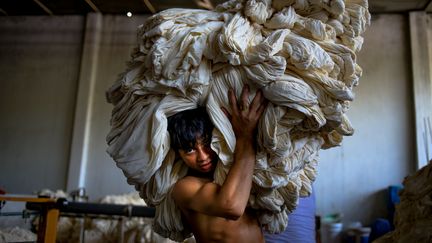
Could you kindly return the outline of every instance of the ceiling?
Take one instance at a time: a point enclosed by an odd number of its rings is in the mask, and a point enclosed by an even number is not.
[[[84,15],[90,12],[100,12],[103,14],[125,14],[130,11],[133,14],[149,14],[169,8],[196,8],[198,7],[194,0],[0,0],[0,16],[31,15]],[[428,12],[432,12],[432,0],[369,0],[370,12],[375,13],[398,13],[412,11],[420,11],[424,10]],[[211,1],[215,6],[225,0],[200,0],[203,1]]]

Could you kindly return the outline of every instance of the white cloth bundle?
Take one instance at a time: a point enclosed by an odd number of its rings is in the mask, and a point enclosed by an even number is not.
[[[271,232],[280,232],[287,226],[289,213],[295,208],[299,197],[309,195],[316,175],[318,152],[321,148],[327,148],[339,145],[344,135],[351,135],[353,130],[345,113],[354,97],[352,89],[356,86],[361,75],[361,69],[356,62],[356,52],[360,50],[363,41],[362,34],[370,20],[367,0],[232,0],[218,6],[215,11],[188,9],[169,9],[148,18],[138,31],[138,47],[134,50],[128,69],[107,92],[108,99],[114,106],[111,123],[112,128],[107,137],[108,152],[123,171],[129,184],[134,185],[148,204],[156,207],[155,230],[164,236],[179,241],[190,235],[182,225],[180,212],[170,196],[170,191],[177,180],[187,173],[186,165],[176,161],[175,154],[170,148],[170,141],[167,129],[167,117],[184,110],[205,106],[215,127],[211,145],[220,157],[215,173],[214,183],[222,184],[232,163],[236,140],[231,126],[221,107],[229,108],[227,94],[230,87],[239,94],[246,83],[251,87],[251,100],[257,89],[262,89],[264,95],[270,102],[259,124],[258,139],[259,148],[253,180],[254,184],[248,204],[257,210],[260,224]]]

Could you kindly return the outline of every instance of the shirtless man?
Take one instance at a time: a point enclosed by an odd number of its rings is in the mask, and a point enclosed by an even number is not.
[[[261,228],[252,210],[246,208],[252,185],[252,176],[255,163],[255,144],[257,123],[265,108],[266,102],[261,91],[257,92],[252,102],[248,105],[249,88],[245,86],[238,102],[233,90],[230,90],[228,95],[232,113],[230,114],[223,108],[231,123],[236,137],[236,145],[234,153],[234,160],[229,172],[222,186],[220,186],[213,182],[213,173],[218,159],[216,153],[210,148],[211,134],[213,126],[204,109],[189,110],[177,114],[169,118],[169,130],[171,138],[171,145],[189,168],[187,176],[178,181],[173,188],[172,195],[182,214],[182,219],[185,226],[190,228],[198,242],[231,242],[235,243],[244,242],[264,242]]]

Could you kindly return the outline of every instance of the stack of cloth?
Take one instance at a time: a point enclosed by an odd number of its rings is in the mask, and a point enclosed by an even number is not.
[[[173,243],[173,241],[161,237],[153,232],[151,226],[154,219],[139,217],[113,217],[111,218],[103,215],[99,218],[95,215],[86,217],[76,216],[60,216],[57,225],[57,233],[56,242],[69,243],[73,243],[80,242],[81,231],[84,231],[84,242],[91,243],[113,243],[118,242],[133,243],[137,242],[144,243],[151,243],[155,242],[166,243]],[[108,195],[101,198],[95,203],[106,204],[128,205],[143,206],[147,206],[137,192],[120,195]],[[54,198],[64,198],[73,201],[71,197],[66,193],[60,190],[54,192],[46,189],[38,194]],[[33,223],[37,230],[39,223],[39,217],[34,219]],[[2,238],[0,229],[0,243]],[[194,242],[192,238],[187,242]]]
[[[37,238],[37,235],[30,231],[30,230],[18,227],[19,226],[13,226],[15,227],[1,228],[0,229],[0,242],[36,242]]]
[[[394,220],[395,230],[374,241],[374,243],[391,243],[398,242],[402,243],[409,242],[432,242],[432,160],[428,164],[414,174],[405,178],[403,184],[403,188],[399,194],[400,198],[400,203],[396,205],[396,210]]]
[[[350,102],[354,100],[353,88],[357,85],[362,72],[356,61],[356,54],[362,47],[365,28],[371,23],[367,0],[232,0],[218,6],[212,11],[193,9],[169,9],[151,16],[138,28],[138,45],[134,50],[127,69],[107,92],[108,101],[114,105],[111,121],[112,128],[107,137],[108,152],[123,171],[129,184],[134,185],[148,205],[156,207],[154,230],[163,236],[180,241],[191,235],[182,224],[180,212],[170,195],[173,185],[187,173],[187,167],[177,159],[175,153],[170,147],[170,139],[167,130],[167,118],[179,112],[201,106],[205,107],[215,127],[211,143],[212,149],[217,152],[219,159],[214,176],[214,183],[222,184],[232,164],[236,140],[230,123],[220,107],[229,108],[227,92],[231,87],[239,95],[244,85],[248,84],[251,90],[250,101],[256,90],[261,89],[266,99],[270,101],[259,123],[258,132],[258,148],[249,205],[256,210],[260,224],[272,233],[283,231],[288,223],[288,214],[294,210],[300,197],[308,196],[311,192],[311,184],[315,180],[319,149],[339,146],[344,136],[353,134],[353,129],[346,115]]]

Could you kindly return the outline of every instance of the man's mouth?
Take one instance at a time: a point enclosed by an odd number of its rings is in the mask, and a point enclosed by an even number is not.
[[[201,167],[199,168],[205,169],[209,169],[209,166],[210,168],[212,164],[211,161],[206,161],[208,162],[205,162],[199,165]]]

